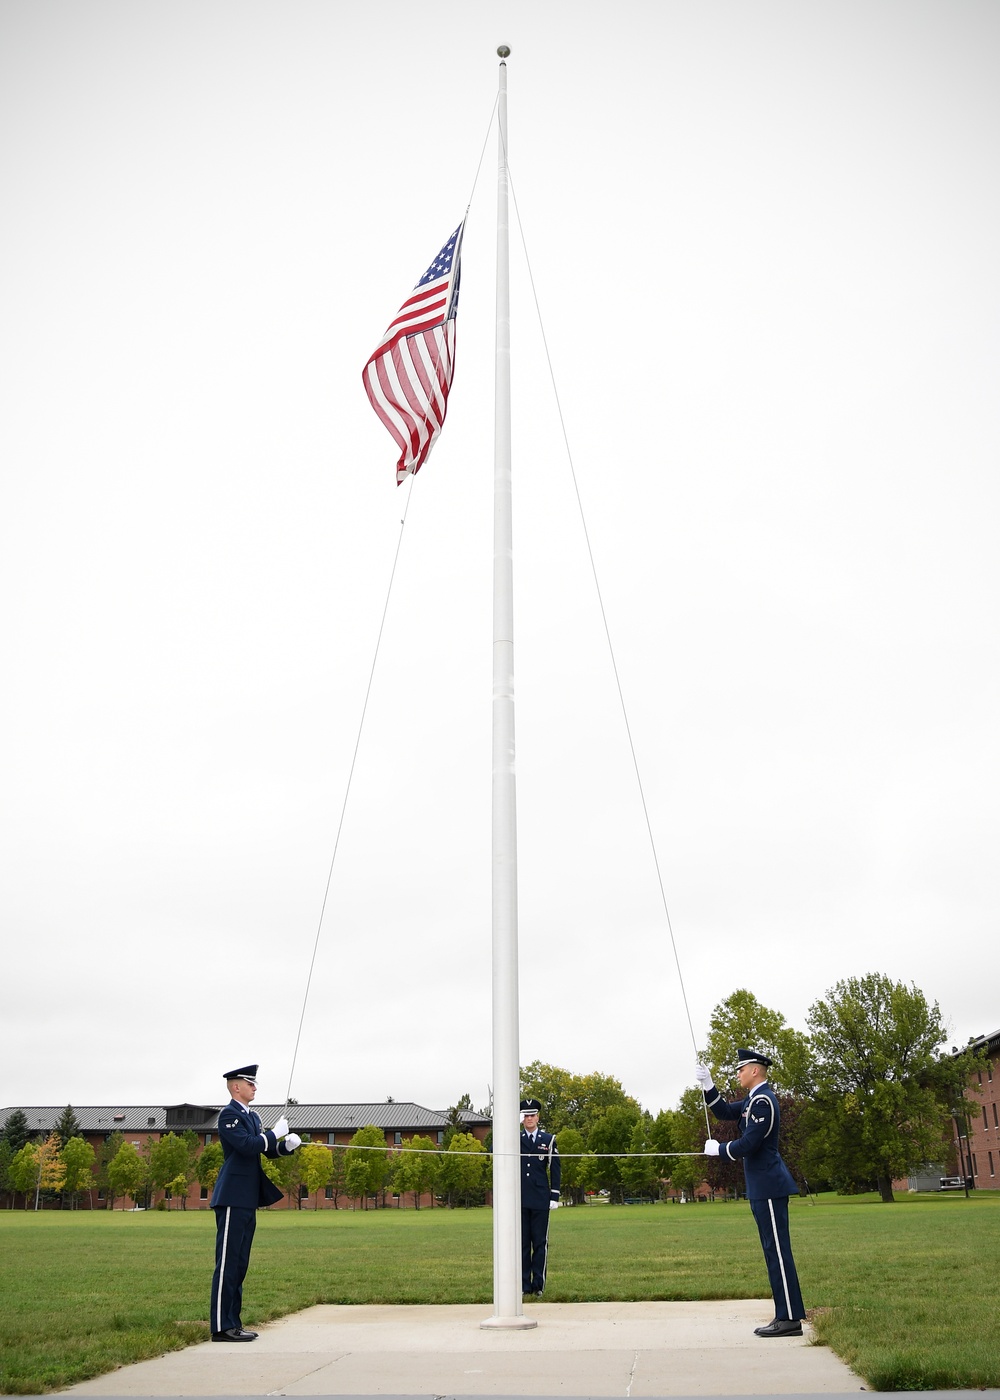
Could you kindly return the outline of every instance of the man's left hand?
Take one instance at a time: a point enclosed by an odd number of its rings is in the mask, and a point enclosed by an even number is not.
[[[554,1210],[559,1208],[560,1204],[559,1200],[550,1200],[549,1204],[550,1210]]]
[[[710,1139],[705,1142],[704,1151],[706,1156],[718,1157],[720,1154],[720,1145],[718,1140]]]
[[[301,1144],[301,1137],[295,1133],[288,1133],[284,1138],[285,1146],[293,1150],[299,1148]]]

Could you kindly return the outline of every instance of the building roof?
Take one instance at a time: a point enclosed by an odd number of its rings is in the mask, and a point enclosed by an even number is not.
[[[1000,1051],[1000,1030],[991,1034],[971,1037],[966,1045],[960,1048],[952,1045],[952,1055],[962,1054],[969,1050],[978,1051],[985,1049],[990,1054]]]
[[[352,1132],[372,1124],[386,1131],[409,1132],[446,1129],[449,1120],[447,1112],[429,1109],[412,1102],[291,1105],[287,1112],[292,1131],[315,1133]],[[169,1106],[136,1106],[132,1105],[72,1106],[84,1134],[109,1134],[116,1131],[133,1134],[215,1130],[222,1104],[205,1106],[185,1103]],[[52,1130],[65,1110],[65,1106],[24,1106],[23,1110],[32,1133],[47,1133]],[[272,1127],[283,1110],[283,1105],[253,1104],[254,1110],[258,1113],[265,1128]],[[459,1117],[469,1126],[490,1126],[492,1120],[478,1113],[462,1110]],[[16,1107],[0,1108],[0,1130],[4,1126]]]

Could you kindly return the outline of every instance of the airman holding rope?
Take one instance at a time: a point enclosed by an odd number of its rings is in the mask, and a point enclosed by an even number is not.
[[[735,1140],[722,1143],[710,1138],[705,1143],[705,1154],[743,1162],[748,1200],[758,1228],[775,1305],[775,1316],[771,1323],[754,1330],[761,1337],[801,1336],[805,1313],[790,1244],[788,1224],[788,1197],[799,1190],[778,1149],[780,1113],[777,1097],[766,1079],[771,1060],[757,1051],[742,1047],[737,1053],[736,1073],[747,1097],[731,1104],[724,1100],[714,1085],[710,1070],[702,1064],[696,1065],[696,1079],[702,1088],[708,1109],[719,1119],[739,1120],[740,1134]]]
[[[225,1158],[211,1196],[217,1222],[216,1260],[212,1283],[210,1318],[213,1342],[249,1342],[256,1339],[258,1333],[243,1329],[241,1317],[242,1287],[248,1266],[258,1207],[282,1200],[282,1194],[264,1173],[259,1160],[262,1154],[270,1158],[290,1155],[302,1142],[297,1134],[290,1133],[287,1118],[282,1114],[272,1129],[263,1130],[259,1116],[249,1107],[256,1093],[257,1065],[248,1065],[224,1074],[232,1100],[219,1114],[218,1131]]]

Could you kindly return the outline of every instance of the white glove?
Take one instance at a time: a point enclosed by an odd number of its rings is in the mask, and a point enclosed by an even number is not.
[[[273,1130],[277,1138],[285,1137],[289,1131],[289,1123],[286,1116],[281,1116],[274,1125]]]
[[[716,1140],[710,1139],[705,1142],[704,1150],[705,1156],[716,1157],[720,1156],[720,1143]]]
[[[697,1063],[695,1071],[695,1076],[696,1080],[702,1089],[706,1089],[712,1085],[712,1074],[710,1069],[702,1063]]]
[[[554,1210],[559,1208],[560,1202],[557,1200],[550,1200],[549,1205],[550,1210]]]
[[[295,1133],[287,1133],[284,1139],[285,1147],[293,1150],[299,1148],[301,1144],[301,1139],[299,1135]]]

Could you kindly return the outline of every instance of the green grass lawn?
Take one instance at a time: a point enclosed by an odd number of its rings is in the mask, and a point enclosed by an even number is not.
[[[792,1236],[804,1294],[821,1342],[828,1344],[876,1390],[1000,1387],[1000,1317],[996,1281],[1000,1242],[1000,1192],[963,1197],[907,1196],[888,1206],[868,1197],[791,1202]],[[214,1242],[214,1215],[209,1213],[0,1212],[0,1392],[39,1394],[205,1338]],[[492,1213],[481,1211],[261,1212],[245,1294],[244,1323],[264,1322],[315,1303],[488,1303],[492,1297]],[[724,1299],[768,1296],[767,1281],[754,1225],[746,1203],[562,1209],[552,1220],[547,1301]]]

